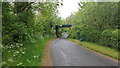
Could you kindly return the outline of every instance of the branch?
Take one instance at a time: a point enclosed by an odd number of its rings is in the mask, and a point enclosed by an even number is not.
[[[30,2],[32,3],[26,3],[26,5],[24,5],[21,9],[21,11],[24,11],[27,7],[28,6],[32,4],[33,3],[35,2]]]
[[[24,11],[25,10],[27,6],[31,5],[31,4],[36,2],[37,0],[34,2],[28,3],[27,1],[27,4],[22,7],[21,10],[22,11]]]

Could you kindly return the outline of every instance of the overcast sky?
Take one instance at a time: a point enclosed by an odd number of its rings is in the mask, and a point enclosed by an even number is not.
[[[81,0],[63,0],[63,7],[62,5],[59,9],[58,7],[59,13],[59,15],[57,16],[59,16],[63,19],[64,19],[71,15],[71,13],[77,12],[79,7],[78,4],[80,1]]]

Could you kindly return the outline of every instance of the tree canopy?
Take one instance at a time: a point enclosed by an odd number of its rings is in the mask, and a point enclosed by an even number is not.
[[[75,27],[74,27],[70,37],[73,38],[78,39],[82,38],[86,41],[96,43],[101,45],[106,46],[113,48],[118,49],[118,32],[119,28],[118,27],[119,21],[118,21],[119,19],[118,14],[119,16],[118,11],[118,2],[88,2],[86,3],[82,3],[83,6],[79,6],[82,8],[80,9],[79,10],[79,11],[74,14],[70,16],[66,19],[67,23],[75,24]]]

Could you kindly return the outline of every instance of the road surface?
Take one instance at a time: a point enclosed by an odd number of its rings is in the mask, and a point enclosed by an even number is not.
[[[55,66],[118,66],[118,63],[115,62],[107,58],[100,55],[94,53],[81,47],[70,41],[63,39],[57,39],[55,40],[54,40],[52,44],[51,49],[53,64]]]

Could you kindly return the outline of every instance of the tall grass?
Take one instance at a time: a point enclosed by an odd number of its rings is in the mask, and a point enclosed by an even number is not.
[[[24,46],[22,47],[18,47],[21,49],[11,50],[7,49],[3,51],[3,66],[40,66],[40,63],[43,57],[43,53],[46,43],[50,40],[54,38],[55,37],[47,37],[49,38],[44,38],[39,40],[35,43],[28,43]],[[16,53],[13,53],[14,52]]]

